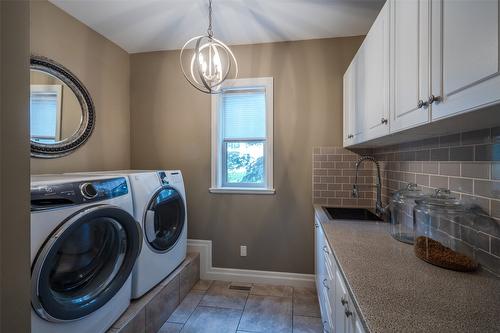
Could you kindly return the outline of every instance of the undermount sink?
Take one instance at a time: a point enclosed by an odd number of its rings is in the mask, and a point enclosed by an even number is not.
[[[327,213],[330,220],[349,220],[372,221],[383,221],[383,219],[379,217],[367,209],[361,208],[346,208],[326,207],[322,207]]]

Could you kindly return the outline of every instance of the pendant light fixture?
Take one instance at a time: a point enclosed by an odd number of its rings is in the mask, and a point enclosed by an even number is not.
[[[221,85],[227,78],[236,78],[238,73],[238,67],[236,59],[229,47],[219,40],[213,37],[212,22],[212,0],[209,0],[209,24],[207,34],[194,37],[186,42],[180,52],[180,63],[183,74],[190,84],[197,89],[205,93],[214,94],[220,92]]]

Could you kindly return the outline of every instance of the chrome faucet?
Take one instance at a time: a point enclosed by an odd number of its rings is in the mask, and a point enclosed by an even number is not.
[[[376,196],[377,196],[376,200],[375,213],[378,215],[383,215],[386,211],[386,207],[383,207],[381,197],[381,176],[379,163],[374,157],[370,156],[362,156],[356,163],[356,168],[355,181],[353,185],[352,194],[353,198],[358,198],[359,196],[357,185],[359,167],[362,162],[367,160],[372,162],[376,165],[377,171],[377,177],[376,192],[377,190]]]

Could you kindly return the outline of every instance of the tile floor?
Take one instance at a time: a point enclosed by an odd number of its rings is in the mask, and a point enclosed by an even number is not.
[[[254,332],[277,333],[323,333],[315,288],[294,288],[287,286],[280,286],[234,283],[219,281],[212,281],[200,280],[176,309],[158,333],[235,333]],[[249,287],[251,290],[244,290],[230,289],[231,284],[234,287],[240,286]]]

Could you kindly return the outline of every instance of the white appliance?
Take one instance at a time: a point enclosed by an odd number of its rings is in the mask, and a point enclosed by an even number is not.
[[[32,177],[31,186],[31,271],[32,291],[31,332],[36,333],[78,333],[89,332],[96,333],[105,332],[127,308],[130,302],[131,286],[131,274],[142,245],[140,229],[133,216],[133,205],[129,181],[126,177],[96,176],[45,175]]]
[[[159,283],[181,264],[186,257],[187,247],[187,211],[185,190],[181,170],[156,171],[146,170],[124,170],[118,171],[97,172],[93,174],[123,176],[129,178],[131,184],[134,207],[134,216],[143,228],[143,242],[142,249],[133,272],[132,285],[132,299],[139,298]]]

